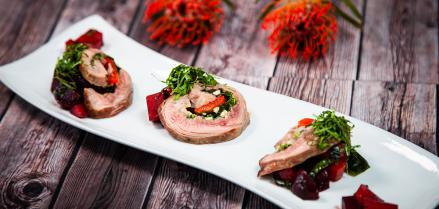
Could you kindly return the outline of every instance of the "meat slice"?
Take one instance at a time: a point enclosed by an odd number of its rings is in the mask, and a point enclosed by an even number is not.
[[[215,119],[207,120],[200,116],[193,118],[187,116],[193,114],[187,110],[188,107],[192,107],[193,104],[197,105],[201,105],[201,102],[197,102],[200,98],[203,102],[207,102],[212,99],[198,91],[201,87],[196,84],[193,89],[188,95],[183,96],[176,100],[173,96],[170,97],[163,102],[158,110],[159,114],[160,120],[163,125],[174,138],[186,142],[196,144],[203,144],[224,142],[238,137],[249,124],[249,113],[247,112],[246,103],[244,99],[240,93],[231,87],[223,85],[218,85],[212,88],[215,89],[221,89],[232,92],[237,101],[236,105],[232,107],[231,111],[226,114],[224,118],[220,117]]]
[[[79,68],[82,76],[90,83],[96,86],[103,87],[107,87],[112,85],[108,83],[107,75],[112,75],[113,71],[115,71],[118,69],[113,69],[113,65],[108,65],[107,69],[102,63],[99,58],[95,57],[95,55],[100,54],[104,54],[104,52],[94,48],[85,49],[81,56],[81,63],[80,68]]]
[[[90,117],[95,118],[104,118],[113,116],[117,114],[127,108],[132,102],[132,82],[130,77],[128,73],[121,69],[119,73],[120,79],[119,83],[116,87],[114,93],[109,93],[101,94],[97,92],[91,88],[84,88],[84,102],[87,109]]]
[[[327,148],[323,149],[319,149],[317,145],[319,141],[319,138],[313,134],[313,128],[309,126],[310,127],[295,127],[289,130],[287,134],[275,145],[276,150],[279,150],[282,145],[285,144],[291,145],[284,150],[269,154],[265,156],[259,161],[260,169],[257,176],[263,176],[284,169],[293,167],[301,163],[310,158],[324,153],[331,147],[337,143],[335,142],[331,144]]]

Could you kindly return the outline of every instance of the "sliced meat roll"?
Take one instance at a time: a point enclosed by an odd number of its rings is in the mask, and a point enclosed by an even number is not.
[[[325,153],[331,147],[336,144],[335,142],[329,146],[325,149],[319,149],[317,146],[319,139],[318,137],[314,135],[314,131],[312,127],[295,127],[289,130],[287,134],[275,145],[276,150],[280,150],[279,151],[265,156],[259,161],[260,169],[257,176],[263,176],[284,169],[293,167],[299,164],[312,157]],[[287,148],[282,150],[281,146],[288,146]]]
[[[84,102],[89,114],[93,118],[104,118],[113,116],[117,114],[127,108],[132,102],[132,82],[130,77],[128,73],[121,69],[119,73],[119,82],[115,89],[114,93],[109,93],[101,94],[97,92],[92,88],[84,88]]]
[[[228,86],[222,85],[218,85],[209,89],[211,90],[220,89],[231,92],[237,101],[230,111],[215,119],[206,119],[201,116],[189,117],[189,116],[193,115],[187,108],[196,108],[215,99],[215,96],[200,90],[203,88],[199,84],[195,84],[192,90],[189,94],[176,99],[172,96],[165,100],[161,105],[158,111],[161,122],[173,137],[182,141],[195,144],[203,144],[224,142],[238,137],[249,124],[249,113],[247,112],[246,103],[241,94],[236,90]]]

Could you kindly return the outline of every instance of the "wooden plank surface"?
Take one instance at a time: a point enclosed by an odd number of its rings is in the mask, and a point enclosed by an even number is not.
[[[53,208],[141,208],[143,204],[157,161],[157,157],[138,150],[112,142],[106,139],[87,134],[87,135],[63,183],[62,188],[56,201]]]
[[[375,80],[405,82],[428,83],[438,83],[438,53],[437,0],[431,0],[415,1],[407,0],[367,0],[366,15],[361,55],[361,63],[359,75],[360,80]]]
[[[53,27],[64,4],[64,0],[47,0],[23,1],[16,1],[0,0],[0,14],[2,14],[0,20],[0,26],[2,26],[0,34],[0,65],[2,65],[13,61],[29,53],[34,50],[48,39]],[[0,92],[1,96],[0,103],[0,121],[12,98],[13,93],[0,82]]]
[[[360,119],[382,128],[410,141],[433,153],[437,153],[436,136],[436,110],[437,106],[436,101],[437,94],[436,89],[436,85],[418,84],[410,84],[386,82],[372,82],[356,81],[355,85],[352,103],[352,116]]]
[[[25,102],[21,99],[16,97],[7,111],[3,121],[0,125],[0,155],[2,160],[0,160],[0,208],[47,208],[49,205],[55,190],[72,154],[75,150],[74,148],[81,135],[79,130],[63,124],[55,118],[53,118]]]
[[[271,54],[266,41],[267,33],[260,28],[260,23],[258,19],[261,10],[267,0],[257,3],[245,1],[233,1],[237,10],[232,11],[226,8],[226,12],[224,23],[219,33],[215,34],[212,40],[203,47],[200,53],[195,65],[203,67],[208,71],[216,75],[227,78],[231,78],[237,75],[260,76],[272,76],[276,62],[276,57]]]
[[[285,57],[281,57],[278,63],[275,73],[276,77],[282,76],[291,77],[310,78],[333,79],[345,79],[352,80],[356,78],[360,44],[360,39],[361,31],[356,28],[341,18],[338,18],[338,31],[335,43],[330,47],[326,57],[318,59],[314,61],[298,61]],[[363,0],[354,0],[355,3],[360,10],[363,6],[364,2]]]

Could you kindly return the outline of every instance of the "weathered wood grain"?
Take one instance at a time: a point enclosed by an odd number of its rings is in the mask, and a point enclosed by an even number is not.
[[[137,11],[138,6],[143,2],[140,0],[97,0],[93,1],[81,0],[69,0],[62,14],[55,30],[54,34],[58,33],[74,23],[84,18],[93,14],[98,14],[104,17],[106,21],[110,22],[114,26],[121,31],[128,32],[131,22]]]
[[[46,0],[24,1],[16,1],[0,0],[0,15],[1,13],[0,24],[1,28],[0,33],[0,65],[2,65],[13,61],[31,52],[47,40],[57,19],[57,14],[60,13],[64,0]],[[0,104],[0,120],[8,105],[12,97],[13,93],[0,82],[0,91],[1,95]]]
[[[258,19],[261,9],[267,1],[262,1],[258,4],[246,1],[233,1],[236,5],[236,10],[232,11],[226,8],[226,13],[224,23],[220,31],[201,49],[198,60],[196,62],[197,65],[203,67],[208,71],[217,75],[222,76],[227,78],[231,78],[237,75],[262,76],[272,76],[277,57],[271,54],[266,40],[267,32],[262,30]]]
[[[338,31],[336,41],[329,49],[326,57],[311,61],[294,60],[287,57],[281,57],[279,61],[275,72],[275,76],[299,77],[329,79],[344,79],[351,80],[355,79],[357,70],[360,47],[360,38],[361,32],[342,18],[338,18]],[[362,9],[364,2],[363,0],[355,0],[358,9]]]
[[[138,150],[133,149],[90,134],[87,135],[66,177],[56,203],[54,204],[54,208],[141,208],[146,195],[157,160],[157,157],[151,155]]]
[[[268,90],[302,100],[306,101],[329,108],[335,109],[337,111],[342,113],[349,114],[350,108],[350,104],[352,93],[352,88],[353,82],[345,80],[327,80],[313,79],[299,78],[275,77],[270,79]],[[252,209],[259,208],[263,209],[274,208],[278,208],[278,207],[258,196],[252,193],[249,193],[248,200],[244,205],[246,209]]]
[[[177,163],[173,161],[165,160],[159,168],[148,203],[146,208],[151,208],[156,209],[161,208],[165,209],[178,208],[240,208],[244,191],[242,188],[238,187],[233,184],[205,172]]]
[[[11,91],[5,86],[1,83],[0,84],[0,93],[1,97],[0,102],[0,124],[1,122],[3,117],[14,95],[12,91]]]
[[[350,109],[350,105],[352,90],[352,81],[344,80],[325,80],[317,79],[295,78],[275,78],[270,79],[270,85],[268,89],[277,93],[283,94],[288,96],[306,101],[329,108],[330,108],[342,113],[349,114]]]
[[[436,98],[437,94],[435,85],[419,84],[410,84],[387,82],[372,82],[356,81],[354,87],[351,115],[355,117],[361,119],[411,141],[421,147],[433,153],[437,153],[436,146],[436,107],[437,109]]]
[[[366,19],[364,29],[364,35],[362,43],[361,62],[359,76],[360,80],[373,80],[405,82],[434,83],[438,83],[438,47],[437,6],[438,2],[434,0],[413,1],[407,0],[390,0],[386,1],[376,0],[368,0],[366,10]]]
[[[75,145],[81,135],[79,130],[62,124],[57,120],[42,112],[17,97],[10,106],[0,126],[0,154],[1,158],[0,163],[0,208],[47,208],[50,202],[59,180],[74,150]]]

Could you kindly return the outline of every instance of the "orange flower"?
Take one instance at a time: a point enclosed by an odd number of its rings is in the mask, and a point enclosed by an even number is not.
[[[205,43],[212,37],[213,33],[219,31],[224,15],[220,0],[154,0],[148,7],[145,12],[144,18],[144,22],[151,20],[151,23],[147,30],[150,34],[150,38],[154,40],[158,40],[160,44],[166,43],[172,46],[178,45],[177,46],[182,47],[189,44],[198,45],[201,43]]]
[[[272,32],[268,39],[273,53],[278,53],[281,55],[288,55],[293,58],[301,58],[304,60],[313,59],[325,55],[329,47],[335,40],[337,29],[337,23],[334,8],[331,2],[323,2],[319,0],[296,0],[298,1],[288,2],[272,11],[263,19],[262,28],[266,30],[272,28]],[[276,1],[275,0],[275,7],[282,2]]]

